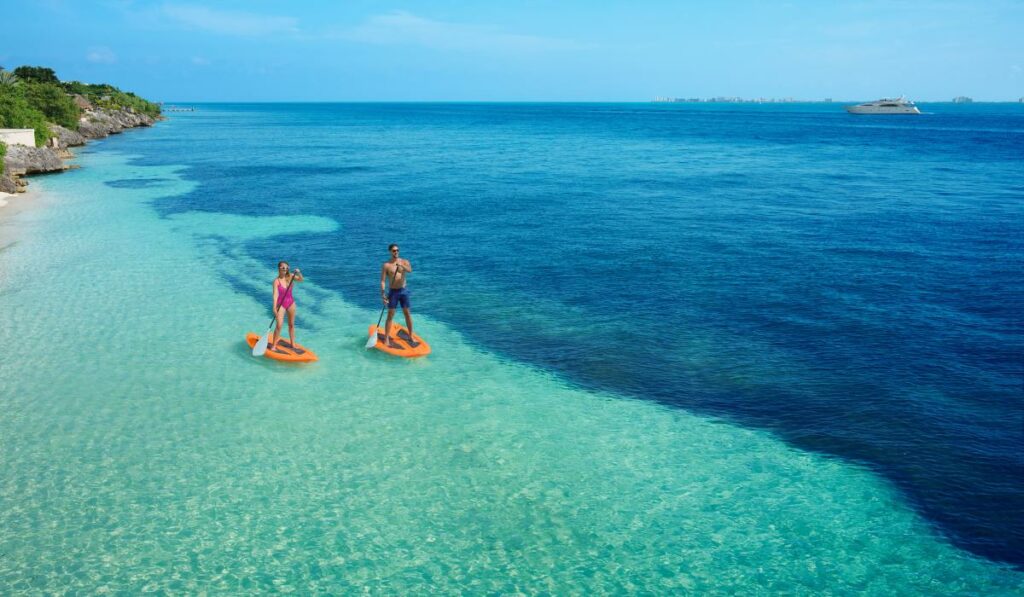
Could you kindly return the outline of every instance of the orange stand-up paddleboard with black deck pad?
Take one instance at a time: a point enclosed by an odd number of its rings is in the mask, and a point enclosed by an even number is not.
[[[411,337],[407,328],[396,323],[392,323],[391,330],[391,347],[385,343],[384,326],[370,325],[368,334],[372,335],[376,332],[377,339],[375,348],[391,355],[407,358],[415,358],[429,355],[432,349],[422,338],[414,333]]]
[[[313,362],[318,360],[317,355],[312,351],[297,343],[293,346],[285,338],[281,338],[273,349],[267,349],[263,356],[272,359],[287,362]],[[261,336],[255,333],[247,333],[246,340],[251,349],[260,340]]]

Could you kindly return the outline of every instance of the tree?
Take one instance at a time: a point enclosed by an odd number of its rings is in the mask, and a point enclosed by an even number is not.
[[[63,87],[68,93],[81,95],[88,99],[92,104],[102,108],[117,109],[128,107],[155,118],[160,115],[160,106],[156,104],[143,99],[131,92],[125,92],[109,84],[87,84],[76,81],[62,82]]]
[[[4,70],[1,66],[0,69],[0,88],[8,88],[13,86],[18,83],[19,79],[13,72]]]
[[[77,129],[81,111],[60,85],[45,83],[32,83],[24,86],[24,95],[31,107],[45,114],[49,120],[66,128]]]
[[[35,132],[35,142],[37,146],[43,146],[51,134],[45,115],[31,106],[22,94],[20,86],[8,89],[0,88],[0,128],[32,128]]]
[[[33,82],[61,84],[53,69],[42,67],[21,66],[14,69],[14,73],[20,80]]]

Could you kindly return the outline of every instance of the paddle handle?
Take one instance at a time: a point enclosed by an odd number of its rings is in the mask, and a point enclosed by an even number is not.
[[[379,328],[380,326],[381,320],[382,322],[384,312],[387,306],[386,303],[382,308],[379,317],[378,316],[378,321],[375,327]]]
[[[380,327],[380,323],[383,317],[384,312],[388,305],[385,303],[381,310],[380,314],[378,318],[378,321],[375,327],[378,328]],[[390,289],[390,282],[393,278],[389,277],[385,277],[387,282],[386,286]],[[396,264],[396,275],[398,270],[398,266]]]
[[[387,307],[386,301],[382,308],[378,318],[378,321],[375,327],[379,328],[381,320],[382,320],[384,312]],[[387,287],[390,288],[390,282],[391,278],[386,276]]]

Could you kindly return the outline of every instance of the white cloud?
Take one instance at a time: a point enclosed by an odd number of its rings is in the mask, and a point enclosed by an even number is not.
[[[117,62],[117,56],[110,48],[102,46],[90,47],[86,55],[86,60],[93,63],[111,64]]]
[[[178,4],[164,4],[160,12],[163,16],[188,27],[226,35],[247,36],[257,36],[273,34],[293,34],[298,32],[298,19],[291,17],[263,15],[245,12],[216,10],[201,6]]]
[[[395,11],[370,17],[367,21],[355,27],[334,32],[333,37],[364,43],[384,45],[415,45],[448,50],[536,52],[559,50],[583,49],[588,46],[571,40],[503,32],[492,26],[453,23],[428,19],[403,11]]]

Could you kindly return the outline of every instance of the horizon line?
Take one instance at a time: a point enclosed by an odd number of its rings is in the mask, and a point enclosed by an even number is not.
[[[196,104],[359,104],[385,103],[424,104],[430,103],[469,104],[640,104],[670,104],[681,105],[718,104],[742,105],[791,104],[833,104],[856,103],[879,100],[876,99],[832,99],[828,101],[821,99],[806,99],[787,101],[769,101],[761,102],[753,100],[739,101],[717,101],[703,100],[695,102],[685,101],[680,102],[648,100],[454,100],[450,99],[426,100],[401,100],[383,99],[361,100],[189,100],[157,100],[156,103],[173,105],[189,103]],[[982,104],[1023,104],[1024,96],[1018,99],[972,100],[961,105]],[[937,103],[960,104],[951,99],[945,100],[923,99],[924,100],[912,100],[916,103]]]

